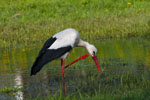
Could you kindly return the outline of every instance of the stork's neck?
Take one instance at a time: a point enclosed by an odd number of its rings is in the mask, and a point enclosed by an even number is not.
[[[78,44],[78,46],[85,47],[87,50],[88,48],[88,46],[92,45],[87,42],[82,40],[80,40]]]
[[[80,46],[85,47],[90,55],[93,56],[96,54],[97,50],[97,48],[93,45],[85,41],[81,40],[80,40],[78,44],[78,46]]]

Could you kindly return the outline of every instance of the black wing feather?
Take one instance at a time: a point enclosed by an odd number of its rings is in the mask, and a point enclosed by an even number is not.
[[[38,57],[36,59],[34,63],[33,64],[31,71],[31,75],[36,75],[36,73],[40,71],[43,66],[49,62],[60,57],[65,54],[65,53],[70,51],[72,48],[71,46],[66,46],[68,47],[64,47],[57,49],[45,49],[44,47],[43,51],[44,49],[44,52],[41,50]]]
[[[39,53],[38,57],[42,56],[42,54],[44,54],[47,49],[48,48],[56,41],[56,37],[52,37],[48,39],[44,44],[42,48]]]

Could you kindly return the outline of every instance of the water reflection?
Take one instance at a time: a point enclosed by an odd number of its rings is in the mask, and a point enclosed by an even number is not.
[[[20,89],[23,88],[23,84],[22,79],[21,71],[16,71],[15,77],[14,80],[15,83],[14,88]],[[17,91],[15,95],[16,99],[17,100],[23,100],[23,92],[21,91]]]
[[[104,92],[103,88],[110,88],[110,89],[114,87],[118,88],[122,85],[128,83],[132,83],[136,84],[139,81],[138,85],[142,83],[142,79],[146,78],[146,80],[150,80],[149,76],[150,64],[149,60],[150,58],[150,40],[138,40],[135,39],[131,40],[111,40],[95,41],[90,43],[95,44],[98,49],[98,57],[103,73],[98,75],[97,69],[90,57],[77,63],[70,67],[65,70],[66,89],[68,94],[76,93],[79,89],[83,92],[90,93],[95,90],[99,89]],[[45,66],[36,76],[30,77],[30,69],[34,60],[38,53],[40,49],[39,44],[37,47],[19,48],[11,48],[7,49],[5,48],[0,50],[0,88],[8,87],[12,87],[20,90],[15,91],[15,99],[22,100],[30,96],[35,97],[39,95],[46,96],[50,94],[55,94],[56,92],[61,90],[62,86],[62,78],[61,74],[60,61],[54,61]],[[84,48],[75,48],[72,52],[68,58],[66,63],[68,63],[87,52]],[[0,99],[4,97],[10,100],[9,96],[4,94],[3,96],[0,93]],[[125,78],[127,80],[122,80]],[[10,98],[12,99],[14,95]]]

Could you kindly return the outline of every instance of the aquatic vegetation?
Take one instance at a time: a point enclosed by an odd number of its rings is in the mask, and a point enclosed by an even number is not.
[[[12,94],[13,96],[13,93],[17,92],[22,90],[22,88],[12,88],[8,87],[4,87],[0,89],[0,94],[4,93],[7,94]]]
[[[30,97],[26,99],[31,100],[48,100],[46,99],[51,100],[119,100],[117,99],[122,100],[149,100],[150,98],[150,92],[148,91],[150,91],[148,88],[147,90],[139,91],[131,91],[126,94],[116,95],[118,94],[113,95],[115,94],[110,94],[102,95],[97,93],[96,95],[92,96],[88,96],[88,94],[86,95],[82,95],[82,97],[79,95],[69,96],[65,97],[61,96],[53,96],[55,97],[51,96],[45,97],[45,98],[39,95],[38,97],[34,98]]]
[[[32,64],[40,49],[39,45],[34,47],[22,48],[23,47],[17,48],[6,48],[0,49],[0,81],[0,100],[2,96],[3,97],[9,98],[10,95],[15,98],[19,96],[28,100],[48,100],[46,99],[55,100],[71,100],[69,99],[76,100],[92,100],[90,99],[97,100],[126,100],[124,99],[131,100],[150,100],[150,94],[150,62],[149,63],[150,56],[150,40],[145,39],[131,38],[133,39],[128,39],[112,40],[108,39],[101,41],[95,41],[91,42],[94,43],[98,49],[98,55],[100,65],[103,73],[99,74],[93,62],[90,57],[77,63],[73,65],[68,69],[65,70],[66,92],[66,97],[63,96],[62,91],[62,79],[61,75],[60,62],[56,61],[52,62],[45,66],[38,75],[30,78],[30,71]],[[86,50],[83,48],[75,48],[70,55],[67,60],[66,64],[72,61],[76,58],[86,53]],[[15,86],[16,87],[22,87],[21,89],[17,88],[10,88]]]

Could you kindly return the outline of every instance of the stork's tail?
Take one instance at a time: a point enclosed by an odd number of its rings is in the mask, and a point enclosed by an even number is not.
[[[41,54],[38,56],[33,64],[32,68],[31,69],[31,76],[33,75],[37,75],[35,74],[40,71],[44,65],[53,60],[56,58],[53,54],[54,54],[53,51],[54,50],[47,50],[42,54]]]
[[[42,61],[38,60],[40,59],[38,57],[33,64],[32,68],[31,69],[31,75],[30,73],[31,77],[33,75],[37,75],[35,74],[41,70],[43,66]]]
[[[50,51],[45,52],[43,55],[37,57],[34,63],[33,64],[32,68],[31,69],[31,74],[29,75],[33,76],[31,75],[36,75],[36,73],[40,71],[44,65],[53,60],[54,58],[52,56]]]

